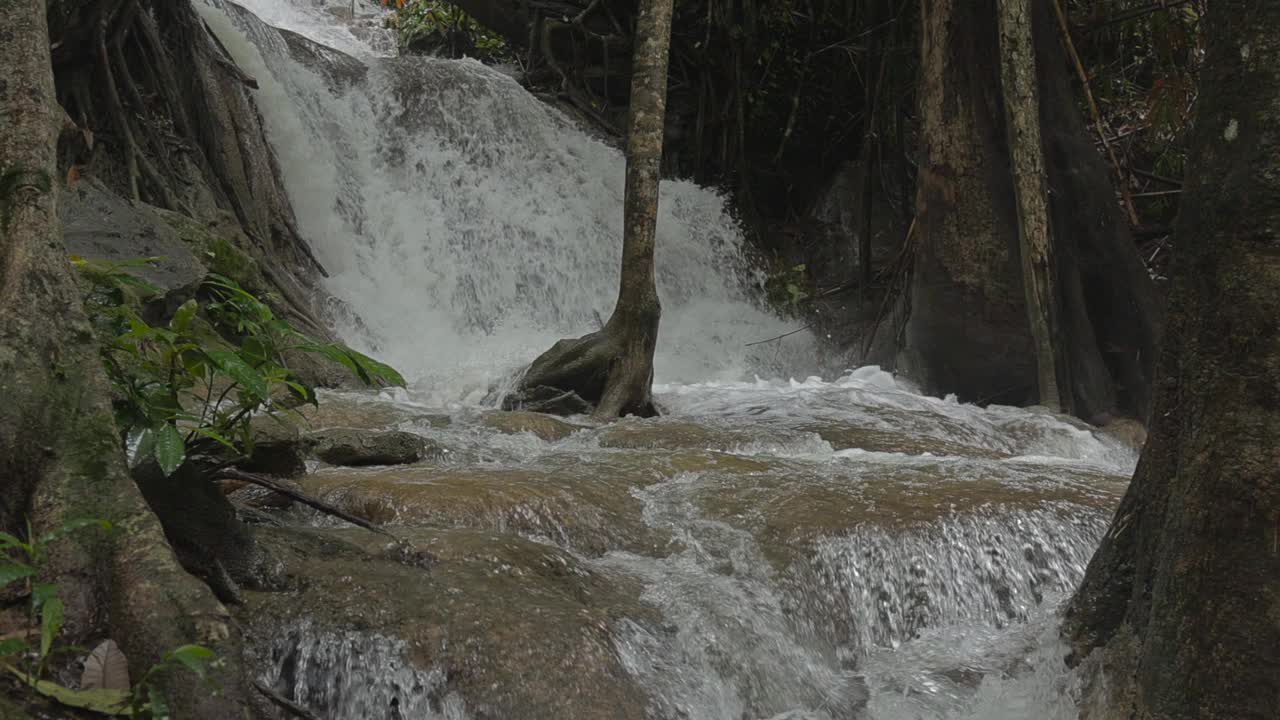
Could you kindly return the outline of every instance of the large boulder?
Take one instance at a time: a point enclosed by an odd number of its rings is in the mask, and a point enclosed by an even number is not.
[[[129,202],[115,194],[96,178],[85,176],[67,188],[60,197],[59,210],[65,245],[69,254],[91,260],[118,263],[154,258],[153,262],[126,267],[125,271],[159,288],[162,296],[147,310],[150,315],[163,317],[195,294],[207,273],[206,267],[179,234],[145,204]]]

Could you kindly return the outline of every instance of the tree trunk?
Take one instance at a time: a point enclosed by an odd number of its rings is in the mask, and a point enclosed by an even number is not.
[[[1096,677],[1086,696],[1085,718],[1238,720],[1272,718],[1280,704],[1280,452],[1280,206],[1280,5],[1246,0],[1218,0],[1206,18],[1208,45],[1176,244],[1169,329],[1160,360],[1151,438],[1128,492],[1069,609],[1065,629],[1080,659],[1095,648]]]
[[[1020,7],[1016,43],[1003,42],[1005,51],[1022,47],[1014,72],[1001,72],[1000,16],[995,0],[926,0],[922,5],[921,84],[918,96],[923,144],[917,188],[916,251],[910,284],[895,315],[903,319],[880,327],[870,360],[896,367],[935,394],[954,393],[967,402],[1043,403],[1042,387],[1053,377],[1061,405],[1092,421],[1119,414],[1146,419],[1151,365],[1159,326],[1152,286],[1115,202],[1103,159],[1095,152],[1079,113],[1050,7],[1044,1]],[[1028,289],[1062,314],[1048,319],[1048,333],[1034,333],[1029,318],[1044,318],[1043,311],[1029,312]],[[1053,375],[1041,374],[1037,356],[1046,355],[1045,334],[1055,347]],[[1031,260],[1032,276],[1048,276],[1048,283],[1026,289],[1022,259]],[[1035,252],[1022,253],[1018,236],[1023,235],[1032,247],[1047,247],[1052,255],[1035,262]],[[1029,11],[1033,52],[1025,49]],[[1003,77],[1014,86],[1006,99],[999,79]],[[1035,169],[1036,152],[1042,155],[1043,167]],[[1052,247],[1035,239],[1052,238]]]
[[[1048,207],[1040,129],[1038,86],[1031,17],[1032,0],[999,0],[997,17],[1000,39],[1001,75],[1004,92],[1006,127],[1017,208],[1019,244],[1027,315],[1036,358],[1039,403],[1056,411],[1069,410],[1070,396],[1060,396],[1059,372],[1066,367],[1058,361],[1059,311],[1057,299],[1056,266]]]
[[[67,609],[64,639],[77,644],[108,633],[125,649],[137,678],[163,653],[183,643],[202,642],[238,661],[226,611],[204,585],[182,571],[127,472],[111,412],[107,383],[62,243],[56,205],[61,180],[56,173],[56,140],[64,117],[55,99],[45,2],[9,2],[0,6],[0,119],[0,398],[0,526],[9,531],[23,530],[28,517],[37,535],[56,528],[69,519],[90,517],[110,521],[116,530],[103,536],[87,529],[55,544],[42,571],[46,580],[57,584]],[[235,675],[221,679],[226,692],[214,698],[186,676],[173,676],[170,696],[180,717],[223,718],[244,716]]]
[[[654,255],[666,100],[668,59],[674,0],[645,0],[637,18],[635,59],[632,79],[624,209],[624,232],[618,303],[604,329],[582,338],[562,341],[532,363],[521,383],[525,389],[549,387],[573,391],[595,406],[594,415],[600,419],[630,414],[653,415],[651,395],[654,356],[661,309],[656,287]]]
[[[909,296],[910,306],[898,367],[921,382],[929,393],[958,393],[964,401],[1027,401],[1035,384],[1034,354],[1028,331],[1020,271],[1013,184],[1009,175],[1001,96],[994,0],[926,0],[922,6],[922,82],[918,96],[923,144],[917,188],[916,211],[917,252]]]

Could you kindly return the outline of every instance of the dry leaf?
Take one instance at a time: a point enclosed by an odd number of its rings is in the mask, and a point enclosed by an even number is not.
[[[81,130],[87,149],[92,151],[94,146],[94,135],[92,131],[86,127]]]
[[[131,689],[126,656],[113,640],[107,639],[97,646],[84,661],[84,668],[81,679],[81,689],[101,689],[127,691]]]
[[[68,170],[66,177],[66,184],[69,186],[75,183],[80,177],[79,165],[72,165]]]

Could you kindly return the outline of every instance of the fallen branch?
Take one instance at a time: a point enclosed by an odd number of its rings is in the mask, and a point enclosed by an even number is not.
[[[750,347],[780,340],[804,331],[810,329],[811,325],[806,325],[797,329],[768,339],[747,343],[744,347]]]
[[[319,511],[371,531],[396,539],[391,533],[365,519],[311,496],[275,482],[268,478],[234,468],[222,468],[213,473],[213,479],[225,479],[238,480],[266,488]]]
[[[306,720],[319,720],[318,716],[313,713],[306,708],[288,699],[259,682],[254,681],[253,687],[268,700],[275,705],[296,717]]]

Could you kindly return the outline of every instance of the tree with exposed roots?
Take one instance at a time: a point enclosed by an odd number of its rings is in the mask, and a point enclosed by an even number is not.
[[[112,523],[113,533],[78,532],[53,544],[40,568],[41,581],[56,584],[65,609],[63,636],[73,643],[108,636],[119,639],[138,678],[167,651],[185,643],[202,642],[233,662],[240,653],[228,612],[203,583],[183,571],[127,469],[111,407],[107,380],[65,251],[57,211],[61,184],[56,157],[59,133],[67,124],[56,97],[45,1],[27,0],[0,4],[0,65],[7,72],[0,80],[0,399],[0,529],[29,528],[34,537],[45,535],[76,519],[95,518]],[[217,677],[224,691],[215,695],[203,689],[192,675],[167,678],[176,715],[194,718],[243,717],[244,697],[238,676],[231,670]]]
[[[1280,96],[1280,3],[1251,0],[1215,0],[1206,17],[1207,47],[1173,259],[1171,304],[1167,335],[1158,364],[1152,432],[1134,478],[1069,609],[1065,629],[1078,658],[1097,663],[1081,715],[1092,720],[1233,720],[1273,718],[1280,703],[1280,420]]]
[[[612,418],[631,414],[650,417],[656,413],[651,397],[653,362],[661,309],[656,287],[654,253],[662,153],[673,0],[648,0],[642,4],[637,20],[635,56],[632,80],[624,210],[624,231],[619,294],[613,314],[602,329],[580,338],[561,340],[531,364],[520,383],[525,392],[549,388],[565,393],[574,393],[593,406],[595,418]]]

